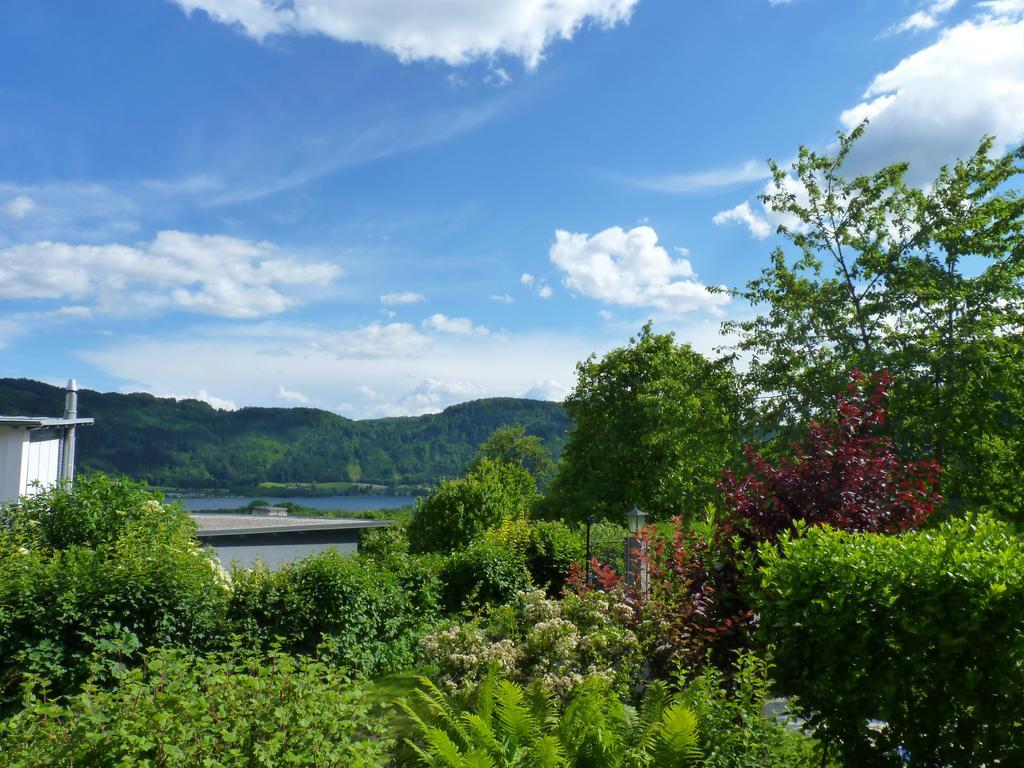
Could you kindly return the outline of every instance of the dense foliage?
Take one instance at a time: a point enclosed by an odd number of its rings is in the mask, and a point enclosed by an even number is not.
[[[850,766],[912,766],[1024,765],[1024,543],[1005,526],[983,518],[951,521],[936,529],[893,537],[814,528],[798,536],[783,536],[780,549],[768,548],[763,554],[759,607],[764,641],[773,647],[778,681],[782,692],[797,695],[812,722]],[[901,747],[910,757],[899,757]]]
[[[862,127],[839,139],[836,154],[821,154],[802,147],[790,173],[774,165],[774,186],[762,201],[787,224],[779,230],[795,247],[795,258],[779,247],[762,273],[736,294],[764,312],[751,320],[726,322],[725,332],[739,334],[738,350],[751,358],[746,382],[757,405],[757,420],[765,434],[783,433],[826,411],[843,387],[847,370],[891,370],[895,381],[892,428],[900,446],[915,458],[932,457],[942,464],[946,499],[969,508],[985,505],[1019,518],[1024,500],[1024,417],[1024,199],[1013,186],[1021,178],[1024,147],[1000,158],[992,154],[992,139],[984,140],[975,155],[944,170],[923,190],[905,184],[908,163],[889,166],[872,175],[846,179],[841,173]]]
[[[639,713],[626,705],[599,679],[593,677],[577,688],[563,712],[540,684],[524,689],[512,682],[490,676],[476,689],[473,706],[463,709],[460,701],[448,699],[427,679],[417,697],[418,708],[406,705],[406,710],[418,727],[418,739],[411,743],[423,768],[520,768],[686,768],[697,765],[700,754],[697,744],[697,722],[685,705],[667,695],[663,686],[651,687]]]
[[[563,699],[587,679],[599,678],[624,696],[638,680],[645,647],[627,626],[626,615],[629,611],[620,594],[595,591],[580,595],[569,594],[562,600],[552,600],[538,590],[518,593],[504,605],[492,608],[488,614],[470,622],[450,624],[435,630],[422,639],[425,661],[436,670],[435,678],[440,686],[450,692],[470,690],[480,684],[492,667],[511,680],[524,684],[539,681],[551,693]]]
[[[412,665],[415,644],[421,631],[437,613],[438,582],[435,575],[417,570],[414,563],[398,568],[370,558],[346,556],[331,549],[273,571],[262,568],[239,570],[233,574],[229,616],[231,627],[253,649],[277,647],[292,653],[321,656],[347,671],[377,676]]]
[[[221,639],[228,596],[227,577],[212,556],[198,546],[191,519],[179,509],[162,506],[154,497],[129,482],[97,476],[79,479],[73,492],[57,488],[0,512],[0,700],[10,703],[28,675],[46,676],[55,691],[71,690],[86,677],[94,655],[115,652],[130,656],[149,646],[181,646],[203,649]]]
[[[804,438],[792,445],[792,455],[772,464],[749,446],[746,451],[749,468],[741,478],[728,471],[722,484],[728,512],[727,529],[755,542],[773,539],[799,521],[812,525],[826,524],[847,531],[893,533],[917,527],[929,517],[939,497],[936,491],[940,466],[934,461],[904,461],[895,449],[890,438],[878,433],[886,422],[889,375],[885,372],[873,382],[854,370],[846,395],[837,399],[837,421],[827,424],[811,423]]]
[[[638,506],[657,519],[696,513],[718,496],[714,483],[739,449],[738,401],[734,377],[728,361],[711,362],[684,344],[677,344],[672,334],[654,334],[649,322],[627,346],[612,350],[599,360],[593,356],[577,365],[578,383],[564,403],[574,425],[557,473],[543,506],[547,517],[580,521],[590,514],[618,522],[631,506]]]
[[[263,658],[251,656],[197,659],[178,652],[161,652],[148,656],[142,668],[120,672],[112,691],[96,683],[86,685],[81,693],[66,699],[53,699],[43,686],[28,690],[22,711],[0,722],[0,761],[8,768],[52,768],[56,766],[151,766],[155,768],[178,768],[182,766],[217,766],[221,768],[278,768],[282,766],[316,766],[320,768],[377,768],[385,765],[390,741],[379,718],[373,715],[360,690],[338,674],[336,670],[311,659],[273,653]]]
[[[413,518],[408,527],[409,537],[414,551],[427,552],[449,552],[462,548],[489,528],[510,519],[525,517],[536,499],[536,484],[533,476],[520,464],[498,459],[485,458],[479,461],[465,476],[452,480],[443,480],[428,497],[418,500]]]
[[[243,408],[232,412],[216,410],[202,401],[159,398],[144,393],[120,394],[81,390],[79,400],[80,416],[97,418],[95,425],[78,431],[79,468],[83,472],[101,471],[171,487],[252,489],[264,481],[330,483],[332,493],[346,490],[346,482],[391,487],[401,484],[432,485],[442,477],[455,477],[471,463],[481,443],[501,425],[520,424],[528,435],[538,437],[552,454],[558,456],[570,424],[560,403],[510,398],[493,398],[452,406],[435,415],[355,421],[314,408]],[[57,415],[63,411],[64,393],[60,388],[24,379],[0,379],[0,413]]]

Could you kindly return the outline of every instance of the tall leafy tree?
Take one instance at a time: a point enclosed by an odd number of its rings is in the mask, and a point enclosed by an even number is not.
[[[621,522],[626,510],[636,505],[658,520],[694,513],[719,496],[715,485],[727,463],[738,453],[738,395],[730,361],[711,361],[694,351],[688,344],[677,344],[673,334],[656,334],[649,321],[627,346],[614,349],[599,360],[595,355],[577,365],[578,383],[564,405],[575,424],[543,508],[548,515],[579,520],[591,514]]]
[[[1013,187],[1023,170],[1024,147],[1001,157],[993,156],[991,138],[984,139],[974,155],[942,169],[929,187],[919,190],[906,182],[907,163],[891,165],[873,174],[845,179],[842,170],[857,139],[865,130],[864,124],[848,135],[840,135],[835,155],[801,149],[789,172],[773,163],[774,187],[761,199],[784,223],[778,231],[794,248],[777,247],[763,272],[735,294],[763,311],[753,319],[726,323],[723,330],[739,337],[735,350],[751,359],[745,382],[756,399],[755,416],[764,434],[786,436],[789,429],[827,412],[851,369],[892,371],[891,428],[904,454],[933,457],[943,466],[943,495],[954,505],[987,506],[1009,512],[1024,507],[1024,482],[1018,469],[1024,462],[1024,343],[1024,199]]]
[[[517,424],[498,427],[479,448],[470,467],[471,470],[486,459],[506,461],[523,466],[537,481],[538,485],[542,485],[550,476],[555,468],[551,455],[539,436],[526,434],[525,427]]]

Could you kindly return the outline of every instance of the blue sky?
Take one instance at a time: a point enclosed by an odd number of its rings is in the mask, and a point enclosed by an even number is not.
[[[59,382],[73,375],[86,387],[202,398],[221,407],[310,404],[357,418],[436,411],[451,403],[495,394],[558,399],[572,384],[575,361],[625,342],[648,317],[708,354],[720,343],[718,324],[750,310],[705,288],[741,284],[760,270],[773,246],[776,221],[757,201],[769,157],[785,162],[801,144],[824,149],[839,130],[872,119],[853,161],[859,171],[909,158],[915,180],[924,184],[939,165],[971,152],[986,132],[1004,149],[1024,141],[1024,1],[671,0],[182,0],[6,0],[0,13],[0,374]]]

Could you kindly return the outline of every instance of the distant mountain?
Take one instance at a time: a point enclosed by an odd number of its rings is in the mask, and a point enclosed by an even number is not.
[[[314,408],[243,408],[236,411],[220,411],[201,401],[158,398],[148,394],[121,394],[79,391],[79,416],[96,418],[96,425],[78,430],[78,470],[123,474],[164,487],[247,489],[266,481],[278,483],[337,483],[341,481],[388,486],[435,484],[439,478],[460,474],[489,433],[503,424],[520,424],[543,441],[557,458],[571,425],[559,403],[511,398],[489,398],[452,406],[438,414],[356,421]],[[0,414],[61,416],[64,408],[64,389],[28,379],[0,379]]]

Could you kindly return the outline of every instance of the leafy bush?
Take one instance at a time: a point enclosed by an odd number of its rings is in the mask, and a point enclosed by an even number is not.
[[[140,529],[148,530],[148,538],[170,540],[193,534],[196,529],[191,517],[176,506],[165,507],[160,504],[163,496],[125,478],[111,478],[101,474],[78,476],[73,486],[56,486],[34,496],[24,498],[15,503],[0,506],[0,529],[27,548],[43,550],[67,550],[76,546],[94,548],[117,541],[128,533],[137,534]]]
[[[772,540],[799,520],[811,525],[826,524],[849,531],[893,533],[917,527],[927,519],[940,498],[936,491],[940,466],[933,461],[904,461],[897,453],[890,438],[877,434],[887,418],[886,398],[890,381],[888,371],[881,374],[874,383],[856,370],[852,372],[847,396],[838,399],[836,424],[827,425],[811,422],[804,440],[793,445],[794,457],[773,465],[747,446],[746,451],[751,470],[741,479],[727,471],[722,486],[730,512],[727,527],[733,532],[753,541]]]
[[[483,458],[463,478],[442,482],[428,497],[419,499],[408,531],[413,550],[420,552],[450,552],[465,546],[489,528],[498,525],[506,519],[525,516],[536,497],[536,484],[532,475],[519,464],[497,459]]]
[[[157,499],[135,484],[98,477],[80,479],[72,490],[57,488],[4,511],[6,528],[0,531],[0,694],[0,703],[11,703],[17,687],[27,675],[45,676],[56,693],[72,690],[87,676],[92,656],[112,651],[131,657],[139,648],[173,646],[203,649],[219,642],[223,629],[228,592],[227,577],[210,554],[198,546],[189,517],[179,509],[162,507]]]
[[[536,521],[518,517],[507,521],[485,533],[485,538],[494,543],[521,553],[534,585],[546,588],[550,596],[557,596],[561,593],[573,566],[582,562],[585,557],[584,539],[581,533],[560,522]]]
[[[686,705],[669,697],[663,686],[651,687],[639,713],[619,700],[602,679],[590,678],[578,687],[563,712],[540,684],[524,689],[514,683],[488,676],[478,688],[472,708],[463,709],[459,701],[446,698],[428,679],[423,681],[424,690],[417,690],[417,708],[405,703],[404,708],[417,727],[419,739],[409,741],[418,759],[416,764],[428,768],[475,768],[482,766],[505,768],[683,768],[696,765],[700,754],[697,744],[697,721]]]
[[[438,671],[436,677],[441,687],[448,691],[465,691],[481,683],[491,667],[495,667],[505,676],[518,683],[541,681],[548,690],[563,698],[588,677],[599,677],[621,693],[627,693],[640,668],[643,650],[636,636],[625,627],[624,607],[620,595],[592,592],[582,595],[568,595],[561,601],[548,599],[542,590],[519,594],[509,604],[496,608],[479,620],[436,629],[421,640],[426,661]]]
[[[950,521],[937,529],[899,536],[859,535],[818,528],[781,540],[781,549],[764,551],[759,604],[763,639],[774,646],[779,684],[784,692],[797,695],[813,723],[851,765],[875,766],[902,765],[897,749],[906,749],[912,766],[1024,765],[1024,542],[989,518]]]
[[[713,665],[705,665],[697,676],[679,675],[683,703],[694,712],[700,725],[702,757],[701,768],[819,768],[830,763],[822,763],[821,747],[815,739],[797,730],[788,708],[781,702],[772,700],[770,690],[769,665],[754,655],[747,653],[739,655],[728,676]]]
[[[318,655],[340,665],[346,670],[371,675],[387,673],[411,664],[413,651],[422,628],[436,613],[436,583],[425,577],[418,591],[412,588],[412,575],[396,572],[368,558],[342,554],[329,549],[274,571],[263,568],[237,570],[233,575],[235,585],[231,595],[230,616],[233,628],[253,647],[266,649],[276,645],[292,653]]]
[[[44,688],[29,688],[22,710],[0,724],[0,753],[9,768],[49,768],[53,766],[220,766],[224,768],[275,767],[285,765],[349,768],[374,768],[385,765],[389,741],[358,690],[324,664],[276,653],[266,657],[194,659],[179,652],[157,652],[148,657],[143,668],[121,672],[116,690],[108,691],[91,682],[80,693],[65,699],[52,699]]]
[[[518,592],[531,586],[530,576],[523,552],[486,539],[479,539],[464,549],[449,556],[441,566],[442,600],[444,607],[450,612],[476,609],[488,605],[505,603]]]

